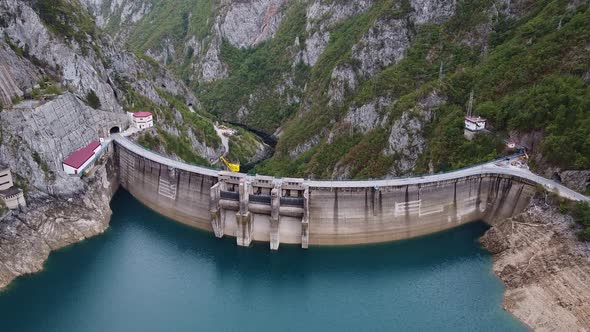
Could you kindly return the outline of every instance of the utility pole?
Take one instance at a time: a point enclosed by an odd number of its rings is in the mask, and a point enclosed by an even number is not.
[[[471,89],[470,96],[468,105],[468,109],[467,116],[470,117],[472,116],[473,106],[474,95],[474,91],[472,90]]]

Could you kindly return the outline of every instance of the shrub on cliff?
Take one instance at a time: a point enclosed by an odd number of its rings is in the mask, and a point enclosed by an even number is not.
[[[582,226],[583,230],[579,232],[578,236],[585,241],[590,241],[590,204],[586,202],[577,202],[573,210],[572,214],[576,222]]]
[[[95,109],[99,109],[101,107],[101,103],[99,98],[96,94],[94,90],[90,90],[87,94],[86,99],[89,106]]]

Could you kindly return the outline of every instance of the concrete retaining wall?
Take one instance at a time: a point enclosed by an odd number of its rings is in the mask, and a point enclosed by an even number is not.
[[[287,180],[272,179],[283,183],[282,192],[272,191],[277,198],[255,196],[257,186],[264,186],[243,175],[239,175],[233,180],[210,171],[200,173],[171,167],[149,159],[118,144],[115,149],[115,160],[118,164],[120,184],[142,203],[165,216],[194,227],[213,232],[214,228],[218,236],[235,236],[239,245],[249,245],[251,240],[271,242],[271,249],[277,249],[280,243],[308,245],[347,245],[400,240],[440,231],[478,220],[490,221],[496,218],[505,218],[522,211],[528,203],[535,189],[535,183],[517,176],[498,174],[485,174],[462,177],[440,181],[376,187],[369,182],[356,183],[353,187],[335,187],[322,182],[307,181],[293,184],[295,189],[287,191]],[[297,191],[297,185],[301,185],[306,190]],[[277,184],[270,183],[268,191]],[[296,198],[284,199],[288,194]],[[294,206],[288,206],[290,201],[295,202]],[[298,202],[305,202],[297,207]]]

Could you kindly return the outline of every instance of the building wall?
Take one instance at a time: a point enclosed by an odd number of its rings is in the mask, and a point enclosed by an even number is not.
[[[70,166],[66,164],[63,164],[63,168],[66,173],[72,175],[77,174],[77,169]]]
[[[443,230],[474,221],[507,217],[524,210],[536,186],[527,180],[506,175],[482,175],[416,185],[395,186],[375,188],[371,186],[356,188],[325,188],[316,186],[309,181],[309,245],[347,245],[389,241],[410,238]],[[141,202],[156,211],[170,218],[201,229],[212,231],[210,205],[210,188],[219,181],[216,176],[198,174],[176,169],[146,159],[116,144],[115,160],[119,163],[119,183]],[[302,217],[286,216],[281,206],[279,229],[280,243],[300,244],[302,240]],[[254,205],[250,202],[253,227],[252,240],[269,242],[271,228],[270,213],[253,211]],[[225,225],[224,235],[235,236],[238,229],[236,214],[238,210],[238,202],[227,202],[219,214]]]
[[[485,129],[485,122],[476,123],[469,121],[465,121],[465,128],[472,131],[479,131]]]
[[[90,158],[83,164],[78,168],[75,168],[66,164],[63,164],[63,168],[66,173],[72,175],[78,174],[82,171],[92,163],[96,157],[96,151],[101,151],[99,147],[97,150],[95,150],[95,154]]]
[[[144,129],[153,127],[153,116],[148,116],[150,117],[143,117],[139,118],[135,117],[133,119],[135,127],[139,129]]]
[[[13,181],[10,169],[9,168],[5,168],[5,169],[0,170],[0,190],[5,190],[13,186]]]
[[[20,207],[26,207],[26,202],[24,198],[24,193],[23,195],[22,191],[17,194],[6,197],[3,200],[6,207],[12,210],[18,209]]]

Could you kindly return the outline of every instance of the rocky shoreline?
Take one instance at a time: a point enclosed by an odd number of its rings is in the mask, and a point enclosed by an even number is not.
[[[492,227],[479,241],[493,256],[493,270],[502,280],[506,287],[503,303],[503,307],[535,331],[590,331],[590,244],[579,241],[576,236],[577,227],[571,216],[561,213],[554,203],[550,202],[551,198],[535,197],[527,210],[520,214],[505,220],[494,222]]]
[[[30,206],[21,212],[12,212],[4,216],[0,223],[0,290],[10,284],[16,277],[41,271],[46,260],[51,252],[102,233],[107,229],[111,218],[110,200],[117,187],[116,176],[112,164],[108,163],[96,166],[91,175],[84,179],[84,190],[66,197],[58,197],[39,192],[30,193],[27,197]]]

